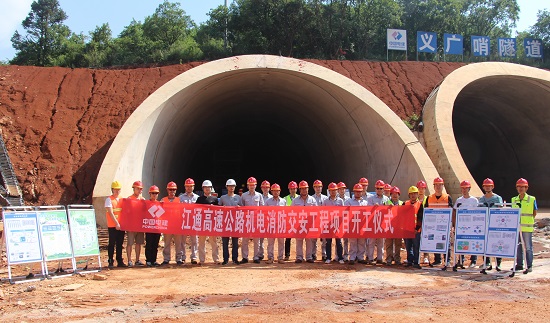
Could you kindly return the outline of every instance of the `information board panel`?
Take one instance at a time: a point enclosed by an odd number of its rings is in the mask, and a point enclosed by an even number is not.
[[[4,233],[6,237],[6,247],[8,264],[15,264],[35,262],[41,262],[43,258],[38,225],[38,217],[36,212],[32,211],[10,211],[5,209],[3,212],[4,224]]]
[[[485,248],[485,242],[487,223],[487,208],[458,208],[456,214],[455,235],[456,233],[455,239],[454,250],[456,254],[483,255]]]
[[[72,257],[71,240],[66,210],[64,209],[50,210],[41,210],[37,211],[40,226],[44,256],[45,261],[57,260],[70,258]]]
[[[68,211],[68,215],[70,227],[70,231],[72,239],[74,256],[77,257],[86,256],[99,255],[99,248],[98,237],[95,218],[95,213],[94,209],[84,209],[72,208],[69,206]]]
[[[520,208],[490,208],[486,243],[485,255],[489,257],[514,258],[516,257],[519,234],[520,214]]]
[[[441,253],[446,253],[449,247],[450,228],[452,219],[452,213],[453,209],[449,208],[425,208],[423,217],[420,247],[420,252]]]

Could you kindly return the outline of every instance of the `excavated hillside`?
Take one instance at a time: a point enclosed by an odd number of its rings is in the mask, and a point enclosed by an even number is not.
[[[161,67],[114,70],[51,68],[12,66],[0,66],[0,123],[3,137],[23,191],[26,204],[45,205],[79,203],[91,203],[92,192],[100,166],[115,136],[129,116],[151,93],[176,76],[203,63],[195,62],[187,64]],[[334,61],[310,60],[314,63],[335,71],[355,81],[376,95],[404,120],[415,114],[419,115],[427,96],[450,72],[464,65],[457,63]]]

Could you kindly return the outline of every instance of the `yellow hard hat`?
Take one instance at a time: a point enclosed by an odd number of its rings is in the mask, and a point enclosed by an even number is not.
[[[116,181],[112,182],[111,188],[114,189],[121,189],[122,187],[121,183],[119,181]]]
[[[419,193],[419,191],[417,187],[415,186],[411,186],[410,188],[409,186],[408,192],[409,194],[414,193]]]

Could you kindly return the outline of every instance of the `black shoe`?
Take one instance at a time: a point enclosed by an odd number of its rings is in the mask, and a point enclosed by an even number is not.
[[[169,263],[169,261],[164,261],[160,264],[163,265],[168,265]]]
[[[428,265],[431,267],[436,266],[438,266],[442,264],[439,260],[439,262],[434,262]]]
[[[247,258],[243,258],[240,262],[241,264],[245,264],[248,263],[248,259]]]
[[[63,268],[60,268],[56,269],[55,273],[57,274],[60,273],[64,273],[65,272]]]
[[[403,266],[408,267],[412,267],[413,266],[412,263],[407,263]]]
[[[153,265],[154,267],[158,267],[162,265],[157,262],[154,262]]]
[[[415,269],[422,269],[422,267],[418,264],[414,265],[411,266]]]
[[[359,260],[358,263],[363,264],[368,264],[369,262],[363,259],[364,260]]]
[[[35,278],[33,277],[35,276],[32,272],[28,274],[25,278],[28,279]]]
[[[289,256],[285,256],[284,259],[284,261],[289,261],[290,259],[290,257]]]
[[[108,268],[110,268],[110,269],[114,268],[114,262],[113,260],[109,260],[108,263]]]
[[[304,261],[300,259],[296,259],[295,262],[296,263],[301,263]]]
[[[322,260],[323,262],[327,260],[327,257],[326,256],[322,256]]]
[[[191,264],[195,264],[196,266],[197,262],[196,260],[195,260],[191,260]]]
[[[228,261],[224,261],[223,260],[222,265],[227,265],[228,263]]]
[[[262,256],[260,257],[259,258],[260,261],[264,259],[264,256]]]
[[[350,265],[354,265],[355,263],[355,261],[353,260],[351,260],[347,263]]]
[[[314,261],[317,260],[316,255],[312,255],[312,258]]]
[[[233,264],[236,265],[240,265],[240,262],[238,261],[233,261]]]
[[[316,261],[313,259],[309,259],[305,262],[309,263],[313,263]]]
[[[262,261],[259,259],[254,259],[253,262],[257,264],[258,264]]]
[[[492,266],[493,265],[489,265],[486,269],[487,271],[491,271],[493,269]]]
[[[524,269],[524,267],[522,266],[516,265],[515,270],[516,271],[520,271]],[[514,270],[514,268],[511,268],[511,270]]]
[[[179,261],[179,260],[175,263],[178,265],[182,265],[184,262],[183,261]]]
[[[123,262],[117,262],[117,267],[122,268],[124,268],[129,267]]]

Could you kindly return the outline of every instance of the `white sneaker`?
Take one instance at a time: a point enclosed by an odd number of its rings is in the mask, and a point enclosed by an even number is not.
[[[475,268],[476,266],[476,264],[474,263],[470,263],[470,264],[468,268]]]
[[[329,260],[328,258],[325,262],[325,264],[330,264],[331,262],[330,258]]]
[[[344,264],[345,263],[344,260],[339,260],[339,262],[338,260],[339,264]]]
[[[132,261],[128,261],[128,267],[133,267],[133,265],[134,265]]]
[[[429,264],[429,260],[428,257],[425,257],[423,263],[425,264]]]

